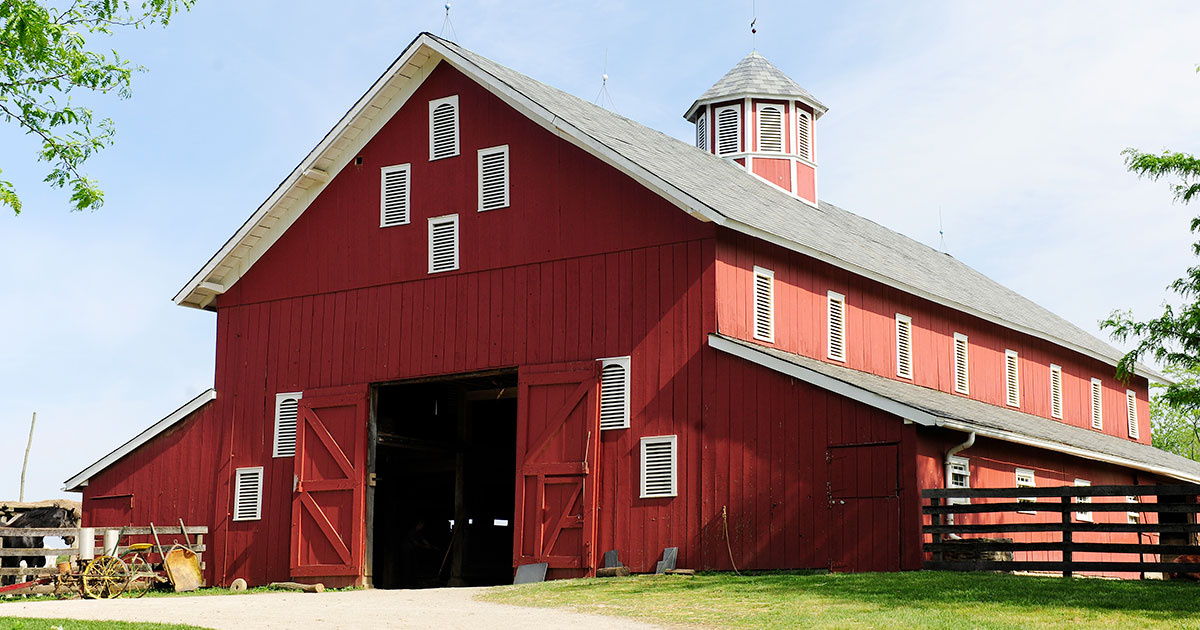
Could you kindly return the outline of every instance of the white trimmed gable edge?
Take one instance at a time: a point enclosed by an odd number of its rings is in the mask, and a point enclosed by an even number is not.
[[[913,286],[762,229],[730,218],[625,156],[620,151],[590,135],[484,69],[428,33],[421,33],[229,240],[173,298],[178,305],[209,310],[216,296],[228,290],[272,246],[345,166],[395,114],[442,60],[471,78],[501,100],[558,137],[564,139],[624,173],[695,218],[761,239],[939,304],[992,323],[1053,343],[1115,367],[1116,361],[1090,349],[1033,328],[1026,327]],[[1140,365],[1135,374],[1156,382],[1167,382],[1163,376]]]

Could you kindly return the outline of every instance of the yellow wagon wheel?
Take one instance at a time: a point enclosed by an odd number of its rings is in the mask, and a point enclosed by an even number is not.
[[[129,570],[128,586],[125,590],[131,597],[139,598],[146,594],[155,584],[157,576],[148,562],[139,555],[135,555],[128,564]]]
[[[81,590],[85,598],[93,599],[104,598],[114,598],[120,595],[128,585],[129,577],[129,568],[121,559],[111,556],[100,556],[89,562],[80,576]]]

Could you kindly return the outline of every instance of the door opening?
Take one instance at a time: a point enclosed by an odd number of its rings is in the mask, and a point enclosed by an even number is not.
[[[376,588],[419,588],[445,586],[480,586],[512,583],[514,484],[516,465],[517,373],[507,373],[378,386],[375,417],[372,581]]]

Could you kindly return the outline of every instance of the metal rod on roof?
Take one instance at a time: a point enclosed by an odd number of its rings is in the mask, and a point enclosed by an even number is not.
[[[36,423],[36,412],[33,412],[27,446],[25,451],[23,464],[20,477],[19,502],[24,502],[24,493],[26,473],[35,425]]]

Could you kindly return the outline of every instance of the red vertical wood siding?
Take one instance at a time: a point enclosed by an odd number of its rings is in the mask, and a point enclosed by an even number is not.
[[[953,337],[956,332],[968,335],[970,397],[1005,408],[1004,352],[1010,348],[1019,354],[1020,411],[1050,418],[1050,364],[1062,366],[1063,422],[1090,429],[1090,379],[1102,379],[1104,432],[1128,439],[1125,397],[1129,387],[1137,393],[1140,443],[1150,444],[1148,381],[1140,376],[1129,386],[1116,380],[1114,367],[1048,342],[944,307],[816,260],[743,235],[723,230],[717,244],[717,285],[718,323],[721,333],[753,341],[753,326],[751,309],[753,269],[756,265],[775,271],[776,333],[774,347],[821,360],[827,360],[827,293],[831,290],[846,296],[846,366],[950,393],[954,392],[952,368]],[[901,379],[896,375],[896,313],[912,317],[913,379]]]

